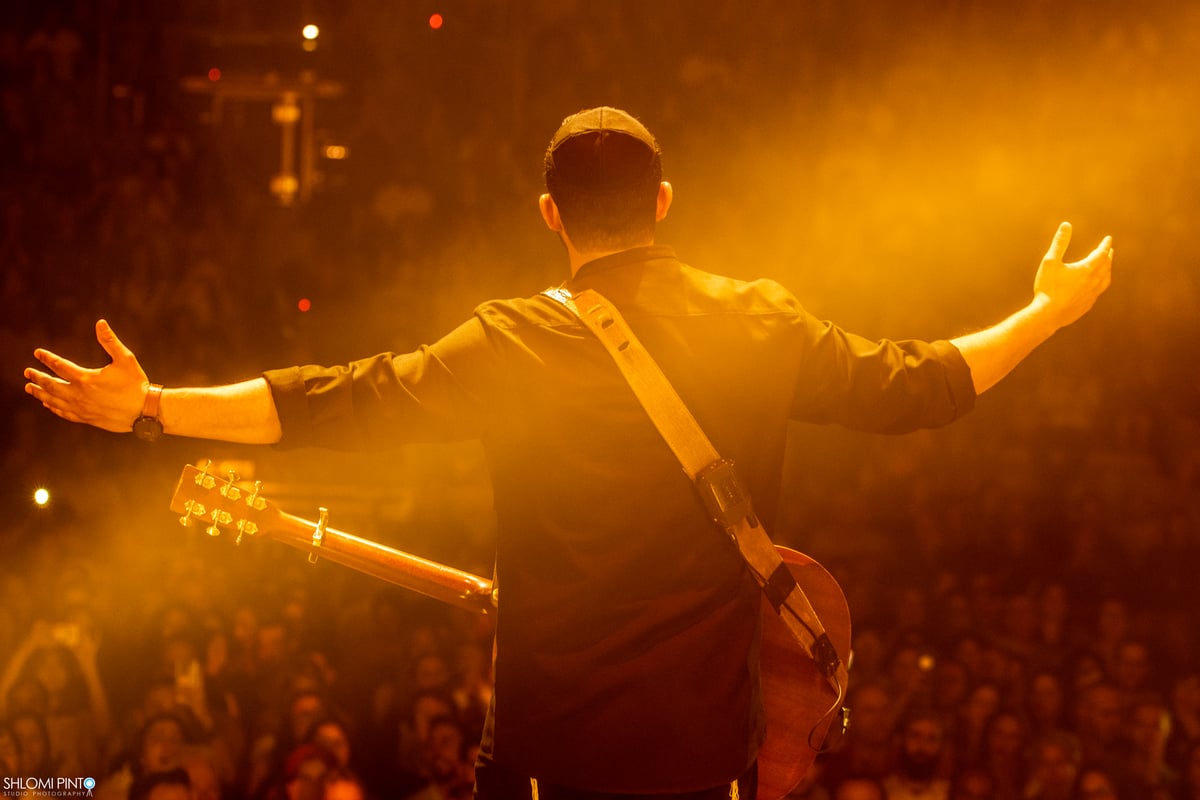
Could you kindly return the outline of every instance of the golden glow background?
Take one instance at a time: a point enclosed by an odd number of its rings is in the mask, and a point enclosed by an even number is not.
[[[1012,516],[1070,515],[1076,507],[1193,509],[1197,442],[1195,221],[1200,203],[1197,131],[1200,86],[1200,8],[1190,4],[924,2],[510,2],[429,5],[362,2],[314,10],[323,33],[314,60],[196,44],[191,26],[291,25],[288,9],[255,21],[209,9],[147,26],[146,37],[168,30],[184,43],[161,63],[161,101],[192,139],[204,187],[157,219],[131,204],[127,252],[84,239],[67,252],[47,253],[29,279],[55,302],[11,316],[4,343],[10,446],[4,466],[17,515],[28,482],[59,482],[87,494],[86,512],[115,525],[129,514],[156,521],[181,463],[205,454],[249,458],[303,510],[335,495],[366,521],[382,507],[403,524],[450,520],[486,540],[486,484],[474,449],[411,449],[399,455],[350,459],[174,442],[156,449],[55,421],[20,394],[19,372],[39,344],[100,364],[90,324],[104,314],[139,355],[154,380],[170,383],[241,380],[265,367],[301,361],[339,361],[435,339],[488,296],[534,293],[563,275],[562,254],[536,215],[542,148],[563,115],[593,104],[619,104],[639,115],[660,138],[677,202],[659,237],[701,269],[782,280],[812,312],[869,336],[941,338],[992,323],[1026,302],[1038,259],[1060,219],[1075,223],[1074,256],[1112,233],[1117,253],[1115,283],[1093,314],[1043,347],[961,425],[893,441],[798,428],[782,534],[819,553],[845,548],[840,533],[857,520],[870,527],[936,498],[970,521],[1002,506]],[[346,85],[345,97],[318,109],[321,127],[352,154],[306,208],[280,209],[266,191],[279,136],[264,107],[248,104],[227,113],[220,128],[205,126],[206,100],[182,93],[177,80],[215,65],[250,72],[311,66]],[[445,14],[445,26],[433,32],[423,22],[434,9]],[[312,313],[293,311],[300,296],[312,298]],[[971,536],[991,535],[964,520]]]

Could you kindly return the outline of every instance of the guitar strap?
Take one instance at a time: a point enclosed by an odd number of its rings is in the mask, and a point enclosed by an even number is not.
[[[811,655],[824,677],[845,688],[845,669],[811,603],[784,562],[753,511],[750,496],[737,475],[732,461],[722,459],[656,362],[634,334],[613,304],[593,289],[583,290],[574,295],[562,287],[545,290],[544,294],[570,310],[596,336],[610,353],[635,395],[697,489],[713,519],[734,539],[754,578],[789,630]]]

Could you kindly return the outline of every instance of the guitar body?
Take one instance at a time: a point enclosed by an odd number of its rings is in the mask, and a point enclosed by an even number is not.
[[[761,662],[762,688],[766,710],[767,737],[758,757],[759,770],[757,800],[780,800],[799,783],[818,753],[812,746],[821,747],[832,724],[841,720],[838,697],[831,685],[818,670],[815,663],[764,598],[762,609],[763,627]],[[850,652],[850,614],[844,595],[833,577],[818,563],[802,553],[780,546],[778,550],[816,611],[839,656],[846,662]]]
[[[260,495],[261,483],[249,488],[238,484],[236,476],[221,477],[206,467],[185,466],[170,506],[182,523],[201,522],[211,536],[227,530],[242,536],[265,536],[307,552],[311,561],[326,559],[476,613],[491,613],[495,603],[492,581],[342,532],[328,525],[325,513],[315,522],[284,512]],[[759,756],[759,784],[757,800],[780,800],[798,784],[818,753],[809,742],[820,747],[832,723],[840,718],[837,693],[817,669],[815,663],[764,598],[761,658],[762,684],[767,722],[767,737]],[[777,548],[804,591],[844,664],[850,654],[850,620],[846,601],[834,578],[814,560],[791,549]]]

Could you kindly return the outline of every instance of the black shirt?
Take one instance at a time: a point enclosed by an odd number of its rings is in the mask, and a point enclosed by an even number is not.
[[[757,658],[759,594],[731,543],[709,519],[681,467],[654,428],[602,345],[557,301],[541,296],[485,303],[462,325],[434,344],[404,355],[384,354],[336,368],[300,367],[267,373],[283,425],[283,445],[371,448],[413,442],[481,438],[489,460],[498,519],[497,572],[499,588],[494,706],[484,747],[502,767],[552,783],[599,791],[630,792],[689,791],[729,783],[751,764],[764,735]],[[722,456],[735,460],[769,532],[778,496],[788,420],[841,424],[861,431],[898,432],[945,424],[970,409],[975,398],[968,367],[949,342],[869,342],[809,316],[786,289],[771,281],[741,282],[686,267],[667,247],[655,246],[626,251],[585,264],[566,288],[595,289],[612,301],[659,364]]]

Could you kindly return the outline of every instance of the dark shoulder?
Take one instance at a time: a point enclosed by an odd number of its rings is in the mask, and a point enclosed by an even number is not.
[[[687,305],[689,313],[736,313],[758,315],[795,315],[803,313],[801,305],[790,290],[775,280],[763,278],[747,281],[682,265],[685,291],[680,292],[679,300]]]
[[[473,314],[484,326],[504,330],[509,330],[532,326],[542,327],[574,324],[574,319],[559,303],[539,293],[530,297],[489,300],[476,307]]]

